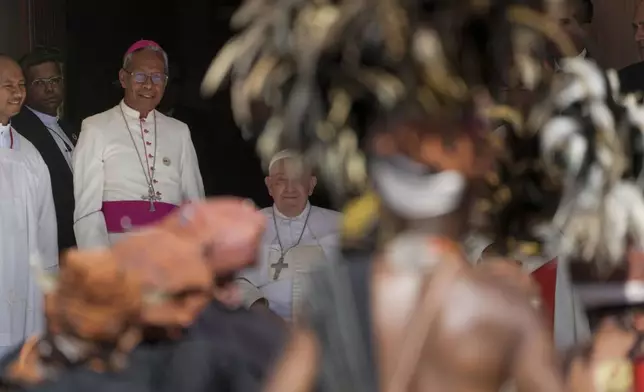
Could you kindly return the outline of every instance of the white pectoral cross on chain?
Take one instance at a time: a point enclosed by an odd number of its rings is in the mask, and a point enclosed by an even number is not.
[[[150,205],[150,207],[149,211],[151,212],[155,212],[156,210],[154,204],[155,201],[160,201],[161,197],[157,195],[156,194],[154,189],[150,184],[149,188],[147,197],[146,195],[140,197],[142,198],[140,199],[149,201]]]
[[[277,281],[282,270],[282,269],[290,267],[288,263],[284,263],[284,255],[282,255],[279,259],[277,263],[275,263],[271,264],[271,267],[275,269],[273,280]]]

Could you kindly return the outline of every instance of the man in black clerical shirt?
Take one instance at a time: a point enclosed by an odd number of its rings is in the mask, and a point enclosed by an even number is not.
[[[72,152],[77,139],[77,134],[59,118],[59,113],[64,97],[64,82],[61,59],[57,51],[50,49],[38,49],[21,59],[20,64],[27,81],[27,95],[26,102],[19,114],[12,118],[12,126],[35,146],[40,153],[48,167],[51,179],[58,226],[58,245],[60,251],[76,246],[76,242],[73,229],[74,196],[73,191],[73,179],[71,165]]]
[[[624,68],[619,71],[619,75],[622,92],[626,93],[637,92],[644,92],[644,61],[640,61]],[[640,0],[636,8],[633,22],[634,36],[640,56],[640,59],[644,59],[644,1]]]

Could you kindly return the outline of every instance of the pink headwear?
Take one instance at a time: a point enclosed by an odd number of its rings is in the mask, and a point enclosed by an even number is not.
[[[147,48],[145,47],[155,46],[162,49],[163,50],[159,44],[153,41],[149,40],[139,40],[129,47],[124,56],[125,57],[134,52],[140,49]]]

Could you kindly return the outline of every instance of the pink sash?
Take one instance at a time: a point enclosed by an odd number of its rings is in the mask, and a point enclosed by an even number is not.
[[[159,221],[172,212],[177,206],[169,203],[159,202],[154,202],[155,211],[150,211],[150,203],[146,201],[104,201],[102,205],[102,210],[105,220],[108,233],[124,233],[132,229],[152,224]]]

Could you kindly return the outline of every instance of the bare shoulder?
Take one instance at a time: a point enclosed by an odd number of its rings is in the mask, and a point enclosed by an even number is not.
[[[539,316],[536,308],[531,303],[529,294],[520,287],[513,285],[506,285],[499,282],[498,278],[492,275],[478,273],[476,270],[468,271],[468,281],[472,288],[473,300],[479,304],[483,316],[489,316],[500,323],[509,327],[518,327],[539,320]]]

